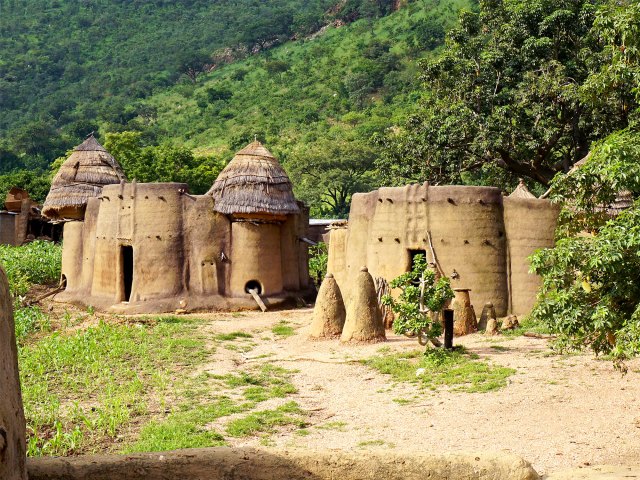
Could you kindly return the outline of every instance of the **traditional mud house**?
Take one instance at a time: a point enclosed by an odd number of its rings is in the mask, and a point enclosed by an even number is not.
[[[90,177],[88,186],[68,173],[63,178],[65,182],[73,181],[71,192],[87,192],[83,200],[76,194],[69,203],[56,193],[67,187],[62,181],[51,190],[57,203],[50,202],[52,215],[79,218],[65,224],[62,271],[67,287],[57,300],[96,306],[101,309],[129,313],[159,312],[177,310],[250,308],[257,306],[248,291],[256,290],[267,304],[284,300],[306,290],[309,285],[306,245],[302,242],[308,221],[308,211],[294,198],[289,178],[273,155],[257,141],[238,153],[222,172],[207,195],[191,196],[185,183],[118,183],[94,189],[96,177]],[[122,172],[116,163],[112,168],[113,172]]]
[[[529,265],[527,258],[536,249],[553,245],[558,209],[548,201],[535,198],[521,184],[511,196],[504,198],[499,189],[490,187],[454,186],[432,186],[425,184],[394,188],[382,188],[373,192],[353,196],[347,227],[332,230],[330,239],[328,269],[336,278],[345,296],[349,298],[349,286],[362,266],[366,265],[374,277],[382,277],[389,281],[410,269],[414,256],[424,253],[430,262],[436,261],[443,273],[451,278],[453,287],[471,289],[471,299],[477,308],[488,302],[493,302],[497,314],[502,316],[508,313],[525,314],[532,308],[539,281],[536,276],[528,273]]]

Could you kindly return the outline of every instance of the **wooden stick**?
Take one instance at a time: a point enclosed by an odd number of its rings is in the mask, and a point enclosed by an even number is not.
[[[267,311],[267,307],[266,306],[258,294],[256,289],[250,289],[249,292],[259,306],[263,313]]]

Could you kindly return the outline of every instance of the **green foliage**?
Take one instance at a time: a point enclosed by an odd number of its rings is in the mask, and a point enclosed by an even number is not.
[[[416,383],[423,387],[435,390],[439,387],[445,386],[457,391],[470,393],[492,391],[506,386],[507,378],[515,373],[514,369],[504,367],[494,366],[477,360],[472,356],[456,350],[452,351],[441,349],[431,349],[422,354],[418,351],[372,357],[362,362],[382,373],[390,375],[396,381]]]
[[[211,186],[224,166],[223,160],[212,157],[195,157],[192,151],[183,147],[175,147],[170,145],[152,146],[144,146],[141,132],[126,131],[119,133],[107,133],[104,144],[106,149],[119,161],[129,179],[135,179],[141,182],[183,182],[189,185],[193,194],[204,194]]]
[[[14,311],[15,331],[18,344],[22,344],[30,334],[39,331],[46,332],[51,330],[51,323],[49,318],[40,308],[35,306],[25,307],[20,307],[17,303]]]
[[[0,174],[0,202],[3,206],[8,192],[12,187],[17,186],[26,190],[29,194],[31,198],[38,202],[43,202],[50,188],[50,180],[46,171],[42,169],[37,168],[33,170],[29,169],[21,170],[17,169],[8,173]]]
[[[58,281],[60,277],[62,246],[51,242],[35,241],[25,245],[17,247],[4,245],[0,245],[0,264],[7,275],[12,295],[17,296],[25,295],[32,284],[49,284]]]
[[[310,276],[314,281],[318,288],[327,273],[328,253],[328,248],[326,244],[320,241],[317,245],[309,247],[309,272]]]
[[[410,181],[465,182],[491,165],[547,185],[558,171],[565,171],[588,153],[591,143],[627,125],[629,113],[638,104],[632,93],[637,87],[637,76],[627,71],[614,75],[606,66],[613,55],[615,44],[623,41],[617,30],[637,28],[636,1],[608,2],[602,10],[595,8],[602,2],[589,0],[520,0],[498,2],[480,1],[479,12],[462,12],[457,26],[448,33],[445,49],[439,57],[423,62],[424,100],[419,111],[408,119],[404,127],[377,139],[385,154],[379,164],[386,181],[393,184],[403,184]],[[633,42],[624,41],[629,47],[625,60],[637,54]],[[608,18],[612,9],[621,14],[618,22]],[[499,177],[491,176],[483,181],[497,181]],[[601,69],[601,75],[592,76]]]
[[[389,285],[393,288],[397,288],[402,291],[396,301],[391,295],[384,295],[383,304],[390,306],[397,315],[393,325],[395,333],[404,334],[425,335],[429,338],[434,338],[440,335],[441,331],[440,322],[431,314],[441,311],[447,301],[453,298],[454,294],[448,278],[444,277],[436,279],[436,274],[427,264],[424,254],[419,254],[415,256],[412,270],[394,279]]]
[[[532,316],[547,323],[551,331],[559,335],[558,347],[567,349],[591,348],[597,353],[611,353],[615,359],[621,360],[640,353],[640,285],[636,279],[640,266],[640,207],[636,201],[633,206],[614,218],[607,216],[606,208],[620,191],[627,190],[637,199],[640,193],[640,132],[632,129],[612,135],[594,149],[589,160],[577,170],[566,176],[559,176],[554,180],[553,189],[557,198],[567,200],[562,214],[561,237],[554,248],[537,252],[532,258],[532,270],[543,277],[543,284]]]

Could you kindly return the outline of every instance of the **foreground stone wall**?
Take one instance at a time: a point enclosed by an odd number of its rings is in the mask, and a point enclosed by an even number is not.
[[[28,466],[30,480],[171,480],[303,480],[327,480],[339,478],[345,480],[379,479],[392,480],[536,480],[540,478],[529,463],[514,455],[497,453],[477,453],[431,454],[413,452],[403,455],[386,451],[376,452],[312,451],[293,450],[285,451],[251,449],[212,448],[208,449],[192,449],[170,452],[121,456],[98,456],[67,458],[46,458],[30,459]]]
[[[503,316],[508,313],[525,314],[532,308],[539,280],[528,272],[529,266],[527,258],[535,249],[552,246],[558,211],[548,200],[504,198],[499,189],[490,187],[448,186],[430,186],[423,184],[394,188],[382,188],[374,192],[354,195],[347,228],[332,230],[329,251],[328,271],[336,277],[347,303],[350,297],[349,289],[360,267],[366,265],[374,277],[383,277],[389,281],[410,269],[413,254],[424,252],[429,261],[433,261],[432,247],[445,274],[450,277],[454,288],[469,288],[472,303],[478,307],[492,301],[498,315]]]
[[[25,464],[26,456],[26,440],[25,423],[18,372],[17,353],[12,301],[5,273],[0,268],[0,480],[27,480]]]

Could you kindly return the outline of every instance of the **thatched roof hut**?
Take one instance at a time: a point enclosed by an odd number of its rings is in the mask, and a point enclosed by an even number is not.
[[[43,215],[52,219],[83,219],[88,198],[99,196],[104,185],[119,183],[126,180],[123,170],[117,162],[91,134],[84,142],[75,148],[73,152],[60,168],[53,180],[52,185],[43,207]]]
[[[300,212],[300,208],[294,196],[290,179],[275,157],[259,141],[254,141],[236,154],[232,160],[220,174],[207,194],[213,196],[215,200],[215,210],[221,213],[238,217],[279,217]]]
[[[520,179],[517,188],[507,197],[514,198],[529,199],[533,199],[538,198],[530,192],[525,183],[523,179]]]

